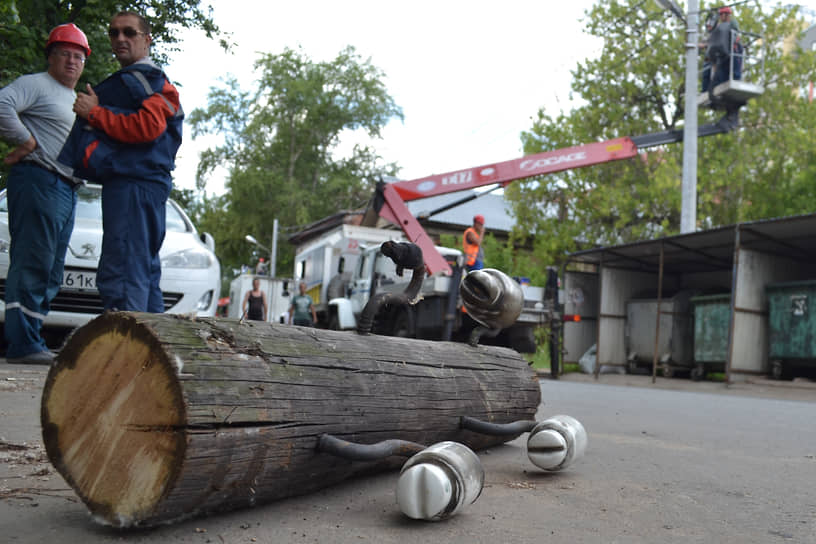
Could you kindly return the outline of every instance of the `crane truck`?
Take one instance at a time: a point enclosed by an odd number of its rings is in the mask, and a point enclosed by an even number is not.
[[[457,311],[456,292],[462,271],[461,255],[457,251],[438,247],[406,206],[408,201],[488,186],[503,187],[515,181],[610,162],[635,158],[644,149],[683,141],[683,130],[676,129],[630,137],[623,137],[529,155],[516,159],[405,181],[378,184],[373,198],[364,215],[362,226],[373,227],[381,217],[401,229],[405,238],[421,248],[428,276],[422,289],[423,299],[414,307],[390,308],[375,320],[374,331],[378,333],[448,340],[454,338],[463,317]],[[351,277],[346,276],[345,295],[333,298],[323,297],[329,323],[333,328],[351,328],[365,301],[379,290],[402,290],[409,278],[399,279],[392,264],[387,263],[375,247],[360,247]],[[530,332],[536,326],[548,324],[551,332],[550,350],[553,372],[557,373],[560,346],[560,322],[578,317],[559,315],[560,297],[555,269],[549,269],[547,284],[544,288],[526,288],[525,309],[516,327],[511,328],[507,344],[522,351],[529,351]],[[719,121],[698,126],[698,138],[728,132],[738,127],[738,111],[750,99],[763,94],[762,86],[742,80],[735,80],[732,73],[728,80],[698,97],[699,104],[726,112]],[[444,207],[448,209],[476,197],[468,196],[458,202]]]

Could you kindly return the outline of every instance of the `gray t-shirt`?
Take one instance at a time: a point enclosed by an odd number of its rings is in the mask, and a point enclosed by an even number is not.
[[[311,321],[312,320],[311,307],[313,305],[313,301],[309,295],[297,295],[292,298],[292,305],[294,309],[293,319],[299,320],[299,319]]]
[[[25,158],[53,171],[57,171],[70,178],[70,169],[56,161],[74,122],[75,115],[72,109],[76,96],[75,91],[61,84],[45,71],[41,73],[22,76],[0,90],[0,138],[14,145],[19,145],[33,136],[37,142],[37,148]],[[81,180],[74,178],[77,183]]]

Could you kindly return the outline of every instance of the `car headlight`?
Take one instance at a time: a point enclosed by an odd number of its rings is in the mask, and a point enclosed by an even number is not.
[[[205,250],[198,248],[190,248],[168,255],[161,260],[161,264],[163,268],[200,269],[206,269],[212,266],[213,262],[212,255]]]

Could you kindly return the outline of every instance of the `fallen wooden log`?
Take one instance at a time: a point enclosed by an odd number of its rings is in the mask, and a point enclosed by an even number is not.
[[[319,436],[326,433],[354,442],[373,443],[392,438],[428,444],[451,439],[479,450],[514,438],[482,435],[460,429],[461,415],[499,423],[533,418],[540,401],[540,388],[526,362],[514,351],[501,348],[395,338],[223,319],[186,319],[171,315],[109,312],[72,333],[49,372],[42,398],[42,432],[49,459],[82,499],[98,521],[120,527],[151,525],[311,492],[364,471],[400,466],[404,457],[375,462],[354,462],[315,451]]]

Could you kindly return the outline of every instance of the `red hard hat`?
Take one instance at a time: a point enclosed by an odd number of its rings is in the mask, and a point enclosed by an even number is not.
[[[483,225],[485,224],[485,219],[483,215],[479,214],[476,214],[473,219],[474,223],[477,223]]]
[[[723,6],[725,7],[721,7],[718,11],[720,14],[724,13],[731,14],[732,12],[731,8],[728,6]]]
[[[262,258],[259,258],[259,262],[263,263],[264,262],[264,258],[260,257]]]
[[[46,49],[56,43],[64,43],[76,45],[84,49],[86,53],[86,57],[91,55],[91,50],[86,35],[74,23],[66,23],[58,26],[51,30],[46,45]]]

